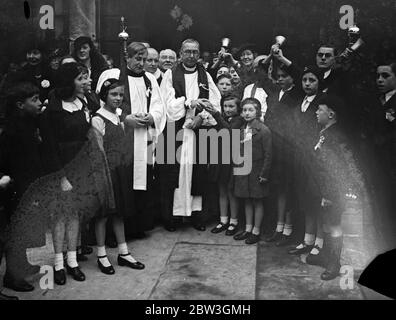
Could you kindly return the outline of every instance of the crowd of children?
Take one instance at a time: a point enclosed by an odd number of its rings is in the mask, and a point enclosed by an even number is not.
[[[128,224],[134,224],[137,199],[142,196],[134,191],[134,136],[137,128],[160,129],[151,109],[155,92],[160,86],[149,84],[153,75],[129,70],[128,76],[138,79],[147,90],[143,98],[147,111],[134,115],[127,112],[124,106],[133,87],[126,87],[121,75],[102,77],[107,71],[105,60],[87,36],[76,40],[74,54],[61,58],[58,53],[51,56],[59,64],[51,63],[52,71],[38,77],[40,66],[32,57],[24,71],[9,74],[1,84],[7,98],[6,123],[1,134],[0,173],[0,188],[2,205],[1,242],[0,259],[4,251],[7,258],[7,269],[3,286],[19,291],[29,291],[35,288],[23,279],[25,260],[19,232],[32,232],[24,229],[31,221],[26,211],[41,211],[35,218],[52,231],[55,255],[54,272],[56,284],[66,284],[66,272],[78,281],[85,281],[85,274],[80,270],[78,248],[81,244],[81,227],[92,221],[96,240],[98,268],[105,274],[115,274],[114,269],[106,253],[106,224],[110,221],[119,251],[118,265],[142,270],[145,266],[131,255],[127,244]],[[221,102],[219,106],[200,96],[200,103],[182,106],[188,111],[196,109],[207,113],[216,121],[206,127],[230,132],[238,130],[238,150],[228,147],[229,160],[236,151],[252,166],[248,173],[235,173],[245,164],[222,161],[226,154],[219,152],[218,163],[210,163],[205,168],[209,183],[214,183],[218,194],[219,222],[210,232],[217,234],[223,233],[249,245],[259,242],[264,229],[273,231],[263,239],[280,247],[289,245],[288,253],[296,255],[308,254],[306,262],[324,267],[323,280],[333,279],[339,274],[342,243],[341,217],[346,205],[346,193],[350,190],[361,191],[364,179],[361,175],[343,129],[350,112],[340,90],[335,47],[323,44],[318,51],[316,65],[300,69],[283,55],[279,47],[271,47],[271,58],[257,55],[251,46],[242,47],[237,60],[228,53],[220,52],[216,64],[206,64],[207,78],[201,74],[201,69],[183,63],[196,54],[193,50],[182,52],[187,57],[178,64],[185,75],[198,72],[198,81],[213,82],[209,75],[213,75]],[[396,183],[392,160],[395,154],[396,71],[395,63],[387,62],[379,67],[377,85],[383,95],[377,109],[371,110],[370,128],[382,139],[367,138],[367,144],[383,153],[375,160],[384,166],[379,169],[389,188]],[[143,44],[135,44],[136,51],[128,57],[137,66],[148,58]],[[394,207],[394,201],[388,188],[381,188],[382,205],[389,213]],[[298,219],[303,221],[303,239],[292,238],[293,228]],[[160,72],[158,79],[166,78],[166,70],[173,69],[173,77],[178,77],[176,59]],[[190,127],[198,130],[209,117],[203,115],[197,123],[192,117]],[[49,201],[36,197],[46,192],[58,200],[44,210]],[[272,226],[263,226],[264,217],[271,216],[278,221]],[[150,165],[147,175],[157,175],[163,168]],[[170,105],[166,105],[166,97],[161,97],[157,103],[164,105],[170,122]],[[164,221],[169,231],[175,231],[175,224]],[[203,211],[209,198],[203,194]],[[386,177],[382,170],[389,170],[392,174]],[[371,183],[375,186],[383,182],[378,179]],[[38,180],[41,184],[38,192],[35,188]],[[154,49],[152,61],[159,54]],[[151,73],[157,73],[157,69],[150,66]],[[158,218],[163,214],[158,204]],[[63,254],[66,239],[67,255]],[[158,194],[157,204],[163,200]],[[145,228],[136,231],[144,234]],[[223,149],[219,138],[219,150]],[[203,231],[202,223],[197,229]]]

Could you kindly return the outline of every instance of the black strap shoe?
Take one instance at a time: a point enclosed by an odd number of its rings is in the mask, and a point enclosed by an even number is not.
[[[287,246],[292,244],[292,239],[291,235],[288,236],[283,234],[282,235],[280,239],[275,245],[276,247],[280,247]]]
[[[260,241],[260,237],[261,236],[257,235],[251,233],[247,239],[245,241],[246,244],[254,244]]]
[[[66,281],[66,274],[64,269],[59,269],[61,270],[56,271],[54,267],[54,282],[58,285],[65,285]]]
[[[236,234],[238,230],[238,226],[237,225],[230,223],[232,224],[229,224],[228,228],[225,233],[226,236],[232,236]],[[231,230],[230,228],[231,226]]]
[[[194,229],[198,230],[199,231],[204,231],[206,230],[206,226],[202,224],[193,224]]]
[[[18,292],[30,292],[34,290],[34,286],[33,286],[27,282],[23,279],[16,279],[11,276],[7,274],[4,276],[3,283],[4,287],[15,291]]]
[[[268,242],[276,242],[280,240],[282,236],[282,234],[284,233],[280,232],[275,231],[271,236],[266,238],[265,241]]]
[[[102,273],[107,274],[105,275],[110,275],[115,274],[115,271],[112,265],[105,267],[100,261],[101,258],[105,258],[108,256],[106,255],[102,256],[98,256],[97,259],[98,266]]]
[[[126,254],[119,254],[118,257],[117,261],[119,266],[125,266],[129,267],[133,269],[141,270],[145,268],[145,265],[140,262],[134,262],[134,263],[127,260],[123,258],[122,257],[130,255],[130,253]]]
[[[66,263],[66,269],[68,274],[72,276],[74,280],[82,282],[83,280],[84,282],[86,278],[84,274],[80,269],[78,266],[73,268],[68,266]]]
[[[313,246],[314,245],[308,245],[304,243],[301,244],[297,246],[298,247],[292,249],[287,252],[290,254],[295,255],[299,255],[308,253],[312,250]],[[301,248],[297,248],[301,245],[303,246]]]
[[[250,232],[244,231],[234,236],[234,240],[246,240],[249,236],[252,233]]]
[[[19,298],[15,296],[9,296],[2,293],[0,293],[0,301],[6,301],[19,300]]]
[[[220,222],[217,226],[212,229],[211,232],[216,234],[224,231],[228,228],[228,224],[223,224],[225,223]]]

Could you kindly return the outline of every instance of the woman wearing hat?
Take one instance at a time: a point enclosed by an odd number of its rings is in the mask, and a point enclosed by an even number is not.
[[[43,132],[43,140],[49,143],[49,161],[50,171],[59,173],[59,180],[60,192],[56,207],[47,209],[51,214],[53,230],[53,238],[55,254],[54,280],[57,285],[65,285],[66,277],[62,252],[65,235],[67,239],[67,260],[66,267],[67,271],[76,281],[85,281],[85,276],[78,267],[76,252],[80,222],[93,216],[99,209],[107,206],[114,207],[114,198],[111,191],[111,184],[104,154],[100,148],[97,137],[91,127],[91,117],[92,111],[87,103],[78,97],[84,94],[87,78],[77,63],[68,63],[60,66],[59,71],[60,76],[58,84],[45,112],[45,126]]]
[[[97,129],[103,140],[103,147],[105,151],[111,175],[112,184],[116,203],[116,210],[111,210],[103,211],[103,214],[96,217],[95,230],[96,232],[98,265],[100,270],[106,274],[114,274],[115,271],[107,256],[105,247],[106,227],[107,218],[111,216],[112,223],[119,250],[118,261],[118,265],[125,266],[135,269],[144,269],[144,265],[133,258],[128,249],[125,238],[124,223],[124,216],[129,216],[134,211],[133,206],[133,186],[130,178],[133,172],[131,164],[132,160],[133,147],[128,141],[127,133],[124,124],[121,120],[123,117],[121,107],[124,96],[124,84],[118,80],[112,78],[105,81],[101,88],[100,94],[100,99],[104,102],[104,106],[98,110],[92,120],[93,127]]]
[[[85,65],[89,69],[89,74],[92,80],[92,87],[95,88],[99,77],[102,72],[108,68],[106,61],[99,51],[95,47],[90,37],[81,36],[74,41],[74,46],[73,57],[79,62]]]

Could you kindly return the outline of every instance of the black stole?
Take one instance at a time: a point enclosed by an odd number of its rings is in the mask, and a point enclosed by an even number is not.
[[[128,78],[128,76],[137,77],[143,77],[146,89],[148,92],[148,94],[146,94],[147,100],[147,112],[149,112],[150,108],[152,93],[152,85],[150,80],[144,72],[140,74],[135,73],[129,69],[126,69],[126,74],[122,74],[121,70],[120,77],[120,81],[124,82],[125,87],[124,96],[123,111],[127,114],[131,114],[130,96]],[[126,106],[130,106],[128,110],[124,110]]]
[[[207,183],[206,165],[195,164],[193,165],[192,180],[192,185],[191,194],[194,196],[198,196],[202,195]],[[184,75],[189,73],[193,73],[186,70],[180,62],[172,72],[172,77],[173,87],[175,90],[175,98],[182,97],[182,96],[186,97],[185,79]],[[198,73],[199,98],[209,99],[209,87],[207,74],[205,69],[202,64],[197,64],[196,69]],[[182,129],[185,119],[185,117],[175,122],[176,132]],[[198,132],[199,128],[195,130],[196,136],[196,158],[198,161],[199,149]],[[176,150],[182,144],[176,144]],[[177,170],[177,179],[179,175],[179,170]],[[179,169],[179,166],[176,167]]]

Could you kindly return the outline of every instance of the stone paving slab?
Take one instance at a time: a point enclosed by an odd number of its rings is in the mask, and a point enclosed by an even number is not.
[[[257,254],[257,271],[256,294],[256,299],[269,300],[310,300],[335,299],[350,300],[363,298],[356,281],[353,289],[342,290],[340,286],[340,278],[338,277],[331,281],[321,281],[320,274],[325,270],[320,267],[308,265],[304,263],[304,256],[297,256],[289,255],[284,248],[280,248],[260,242]]]
[[[170,257],[166,270],[161,276],[150,298],[153,299],[175,299],[179,300],[190,299],[204,299],[215,300],[230,299],[239,300],[254,299],[255,293],[256,271],[256,246],[251,246],[208,244],[197,244],[186,242],[177,243]]]

